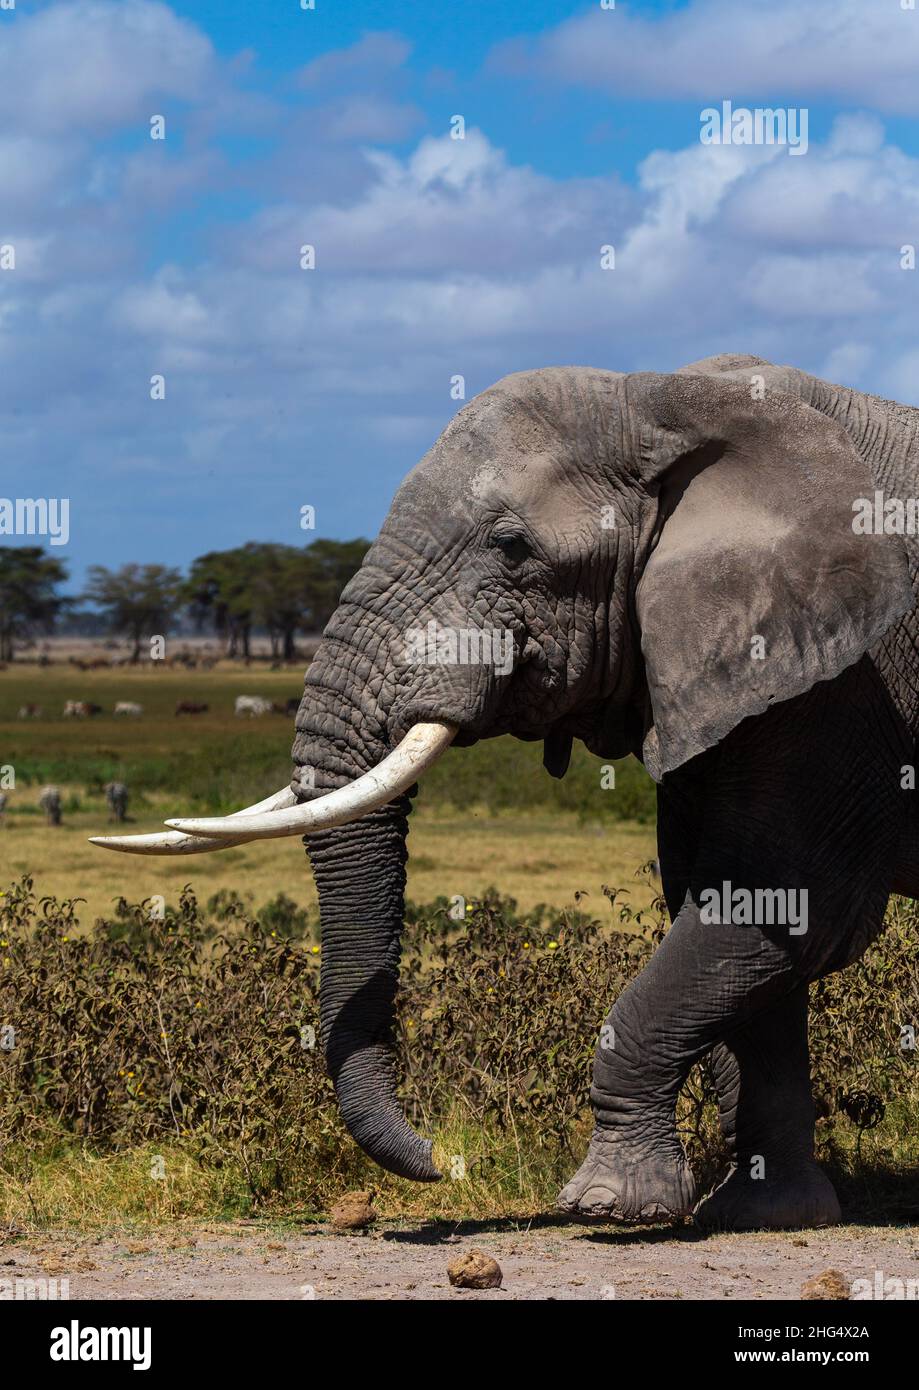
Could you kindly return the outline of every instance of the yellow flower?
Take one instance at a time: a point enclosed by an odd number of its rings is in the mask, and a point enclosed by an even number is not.
[[[319,946],[314,946],[310,949],[312,954],[317,954],[321,951]]]
[[[523,943],[523,949],[527,950],[530,949],[530,943],[527,941]]]
[[[557,941],[551,940],[548,944],[548,949],[553,950],[557,949],[559,944]]]

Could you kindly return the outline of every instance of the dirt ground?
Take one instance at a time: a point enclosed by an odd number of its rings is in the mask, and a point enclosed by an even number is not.
[[[366,1234],[342,1235],[315,1224],[293,1233],[253,1222],[178,1228],[147,1237],[50,1235],[8,1238],[0,1247],[0,1281],[6,1298],[16,1297],[16,1280],[68,1279],[71,1299],[251,1300],[352,1299],[388,1300],[499,1299],[601,1300],[614,1299],[796,1300],[805,1281],[833,1267],[850,1279],[883,1277],[919,1281],[919,1227],[845,1227],[829,1231],[701,1237],[690,1229],[675,1231],[647,1228],[631,1230],[563,1224],[544,1218],[531,1222],[381,1224]],[[463,1249],[479,1248],[500,1262],[504,1287],[486,1292],[451,1288],[446,1267]]]

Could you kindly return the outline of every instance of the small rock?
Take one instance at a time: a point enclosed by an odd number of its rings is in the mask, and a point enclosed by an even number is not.
[[[800,1296],[802,1300],[849,1300],[851,1292],[850,1283],[840,1271],[833,1269],[829,1269],[805,1282],[802,1287]]]
[[[353,1231],[366,1229],[376,1221],[377,1215],[372,1206],[374,1192],[367,1190],[347,1193],[338,1199],[331,1209],[330,1215],[333,1227],[340,1231]]]
[[[451,1285],[461,1288],[484,1289],[497,1288],[501,1286],[503,1277],[500,1267],[496,1261],[480,1250],[473,1248],[461,1254],[448,1265],[448,1277]]]

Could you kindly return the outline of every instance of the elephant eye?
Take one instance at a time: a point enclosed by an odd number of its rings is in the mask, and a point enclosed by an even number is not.
[[[493,545],[501,551],[507,563],[513,567],[520,565],[531,553],[529,545],[525,538],[517,533],[499,533],[493,537]]]

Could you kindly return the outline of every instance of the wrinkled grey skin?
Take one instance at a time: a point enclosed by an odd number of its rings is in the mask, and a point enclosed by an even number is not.
[[[553,368],[508,377],[464,407],[401,487],[378,539],[345,592],[309,672],[297,720],[294,785],[305,799],[343,784],[379,761],[416,720],[456,721],[461,744],[505,733],[545,741],[545,765],[561,777],[574,736],[605,759],[635,753],[659,783],[659,857],[673,927],[645,970],[616,1000],[609,1017],[616,1046],[597,1050],[592,1091],[597,1126],[585,1161],[560,1197],[564,1210],[628,1221],[682,1217],[696,1207],[696,1192],[674,1128],[674,1102],[693,1062],[713,1051],[723,1124],[736,1163],[726,1181],[696,1209],[700,1224],[733,1228],[826,1224],[840,1216],[833,1188],[815,1164],[806,1031],[808,983],[856,958],[879,931],[889,893],[919,894],[919,794],[901,789],[901,768],[916,761],[919,712],[916,538],[854,534],[852,503],[879,487],[901,499],[918,495],[919,413],[749,358],[712,358],[670,376]],[[395,1094],[389,1036],[403,922],[408,796],[354,824],[307,838],[322,907],[322,1037],[344,1117],[357,1142],[383,1167],[418,1180],[436,1179],[429,1146],[408,1127]],[[457,628],[494,628],[514,633],[515,665],[505,676],[486,665],[427,666],[406,659],[405,632],[430,620]],[[700,895],[727,880],[736,887],[808,890],[808,930],[709,923],[700,918]],[[751,657],[753,639],[764,639],[765,660]]]

